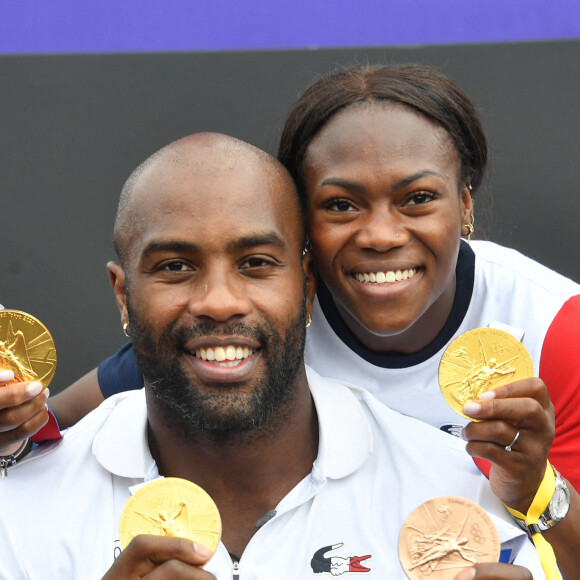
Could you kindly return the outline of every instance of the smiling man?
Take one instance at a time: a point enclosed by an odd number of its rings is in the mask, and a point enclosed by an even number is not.
[[[3,482],[0,498],[0,533],[4,543],[0,578],[164,579],[292,579],[358,573],[373,578],[405,578],[398,560],[398,537],[404,520],[419,504],[438,496],[459,495],[480,502],[492,515],[500,534],[503,560],[524,565],[542,578],[536,551],[491,492],[487,480],[479,474],[460,440],[385,408],[366,392],[323,379],[303,365],[303,347],[315,289],[312,258],[303,252],[305,237],[302,210],[289,175],[273,158],[253,147],[223,134],[197,134],[171,144],[148,159],[131,175],[121,195],[114,236],[119,263],[110,263],[108,269],[124,327],[131,336],[146,388],[112,397],[65,434],[61,443],[40,447],[11,469],[19,473]],[[215,554],[192,542],[174,537],[137,536],[121,553],[118,530],[122,507],[138,485],[163,476],[186,478],[204,488],[218,505],[223,525],[222,540]],[[524,568],[503,564],[478,565],[477,578],[532,578]]]

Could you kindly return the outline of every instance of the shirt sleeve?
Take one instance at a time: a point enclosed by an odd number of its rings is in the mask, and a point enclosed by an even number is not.
[[[98,368],[98,378],[99,386],[104,397],[107,398],[117,393],[130,390],[137,390],[143,387],[143,378],[135,358],[131,343],[129,341],[114,354],[103,361]]]
[[[565,303],[555,317],[546,334],[541,355],[539,375],[547,386],[555,411],[556,435],[549,456],[551,462],[576,489],[580,491],[580,296],[574,296]]]

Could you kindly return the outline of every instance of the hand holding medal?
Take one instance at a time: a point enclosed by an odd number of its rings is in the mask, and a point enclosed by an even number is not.
[[[48,394],[47,387],[54,375],[56,368],[56,352],[52,336],[45,326],[34,317],[24,312],[13,310],[0,310],[0,477],[6,477],[9,468],[28,452],[30,447],[28,439],[46,423],[48,416],[46,405]]]
[[[462,334],[451,343],[443,355],[439,368],[439,382],[442,393],[449,405],[459,414],[468,419],[476,420],[466,414],[462,409],[470,401],[478,400],[482,394],[502,385],[534,376],[533,364],[529,354],[523,344],[506,331],[490,328],[477,328]]]
[[[0,369],[13,370],[14,376],[13,383],[20,382],[36,381],[41,383],[44,389],[48,386],[56,371],[56,351],[53,338],[48,330],[39,320],[27,313],[15,310],[0,310]]]
[[[217,549],[221,536],[221,520],[217,507],[211,498],[202,488],[187,480],[169,477],[158,479],[146,484],[137,490],[127,502],[122,513],[119,526],[121,546],[124,550],[134,537],[141,534],[187,538],[208,548],[213,553]]]
[[[119,526],[120,541],[123,550],[102,580],[120,580],[129,577],[140,578],[153,576],[161,578],[188,577],[210,577],[202,568],[209,560],[217,548],[221,537],[221,519],[215,503],[203,489],[190,481],[178,478],[167,477],[155,480],[140,487],[127,502],[121,515]]]
[[[466,451],[475,458],[478,467],[489,477],[492,490],[513,514],[519,514],[528,524],[538,522],[538,515],[548,508],[556,484],[548,490],[545,481],[552,468],[547,460],[555,432],[554,409],[544,382],[535,377],[531,358],[523,345],[507,332],[491,328],[478,328],[462,334],[451,343],[443,355],[439,369],[439,381],[443,395],[454,410],[471,421],[463,430],[463,437],[467,442]],[[534,533],[532,537],[537,548],[547,578],[558,578],[558,574],[553,550],[540,533]],[[537,514],[528,522],[531,513]]]

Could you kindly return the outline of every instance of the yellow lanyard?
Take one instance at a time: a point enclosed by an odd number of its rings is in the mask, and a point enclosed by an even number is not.
[[[509,512],[516,518],[525,522],[528,526],[539,522],[540,517],[549,504],[556,488],[556,480],[553,468],[552,468],[548,460],[545,474],[532,503],[526,515],[516,510],[506,506]],[[547,580],[561,580],[561,576],[558,569],[555,555],[552,547],[545,539],[539,531],[532,535],[532,540],[537,550],[541,564]]]

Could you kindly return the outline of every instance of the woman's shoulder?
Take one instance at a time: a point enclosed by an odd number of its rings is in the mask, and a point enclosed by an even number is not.
[[[568,278],[515,249],[503,246],[493,242],[485,241],[472,241],[471,245],[476,257],[476,271],[481,275],[492,276],[497,273],[506,282],[516,283],[520,282],[533,285],[546,291],[570,296],[580,293],[580,285],[574,281]]]

